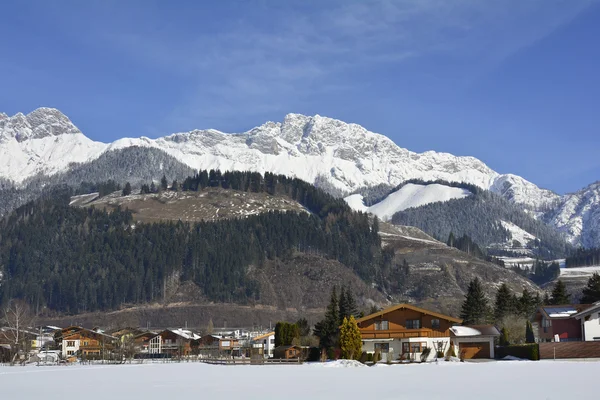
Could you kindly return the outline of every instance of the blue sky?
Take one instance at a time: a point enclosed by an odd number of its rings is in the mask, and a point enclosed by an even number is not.
[[[265,1],[29,1],[25,0],[2,3],[0,74],[0,110],[11,115],[44,106],[55,107],[66,113],[87,136],[105,142],[124,136],[158,136],[199,128],[214,128],[228,132],[242,132],[268,120],[280,121],[287,112],[318,114],[358,123],[373,131],[387,135],[399,145],[417,152],[433,150],[478,157],[500,173],[515,173],[543,187],[562,193],[576,190],[600,178],[600,44],[600,0],[533,0]]]

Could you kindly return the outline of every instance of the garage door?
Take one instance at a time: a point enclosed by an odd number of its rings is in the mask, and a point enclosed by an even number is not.
[[[490,346],[489,342],[474,342],[470,343],[460,343],[459,347],[460,351],[460,354],[464,354],[465,359],[490,358]]]

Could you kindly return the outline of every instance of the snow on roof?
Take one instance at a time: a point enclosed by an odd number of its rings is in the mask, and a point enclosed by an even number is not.
[[[458,337],[479,336],[499,336],[500,334],[497,328],[493,325],[473,325],[471,326],[454,326],[450,328],[450,330],[454,336]]]
[[[544,311],[545,311],[549,318],[568,318],[572,316],[578,312],[577,308],[573,306],[563,306],[559,307],[544,307]]]
[[[478,336],[482,334],[479,330],[466,326],[454,326],[450,328],[451,332],[456,336]]]
[[[196,340],[200,339],[200,336],[194,333],[189,330],[187,330],[179,328],[180,329],[170,329],[170,331],[186,339],[192,340]]]

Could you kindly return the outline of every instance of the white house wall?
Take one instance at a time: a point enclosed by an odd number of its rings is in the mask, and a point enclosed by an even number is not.
[[[392,360],[397,360],[402,354],[402,343],[427,343],[427,347],[432,349],[427,359],[429,361],[436,358],[437,344],[441,342],[443,343],[444,353],[448,350],[450,339],[449,337],[434,338],[422,337],[417,337],[413,338],[388,340],[367,339],[363,341],[362,351],[371,354],[375,354],[375,343],[389,343],[389,354],[392,358]],[[415,353],[415,359],[420,360],[421,353]]]
[[[596,341],[600,340],[600,312],[595,313],[591,314],[589,320],[585,321],[582,317],[582,330],[584,337],[584,341]]]

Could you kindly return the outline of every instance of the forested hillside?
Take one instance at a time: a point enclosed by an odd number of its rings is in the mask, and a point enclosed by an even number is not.
[[[576,250],[576,251],[573,255],[566,258],[566,267],[569,268],[573,267],[590,266],[596,266],[600,265],[600,248],[583,249],[581,248]]]
[[[391,220],[395,224],[416,226],[431,235],[444,241],[449,237],[450,233],[457,237],[467,234],[478,244],[485,247],[497,244],[509,243],[511,236],[510,232],[502,225],[501,221],[509,222],[514,224],[538,238],[528,245],[534,255],[548,259],[557,258],[563,256],[569,251],[569,247],[564,238],[550,227],[534,218],[500,196],[488,191],[477,190],[473,196],[442,202],[428,204],[417,208],[412,208],[396,213]]]
[[[223,185],[251,191],[265,191],[287,195],[297,201],[313,213],[271,212],[241,219],[191,224],[180,222],[146,224],[134,223],[130,211],[118,209],[110,213],[92,208],[77,208],[68,206],[72,189],[48,194],[21,207],[1,222],[0,229],[0,268],[3,274],[0,290],[2,302],[14,297],[25,298],[39,310],[43,307],[67,313],[114,309],[124,304],[133,304],[162,300],[172,281],[190,282],[196,285],[208,301],[233,301],[242,304],[261,300],[257,282],[247,276],[247,268],[251,265],[259,267],[267,260],[290,258],[297,252],[315,254],[343,263],[368,283],[378,279],[378,274],[391,259],[382,249],[376,226],[371,226],[367,215],[351,211],[342,199],[337,199],[302,181],[269,174],[263,178],[260,174],[244,173],[223,174],[215,170],[210,173],[200,173],[183,181],[183,189],[197,190],[207,185]]]

